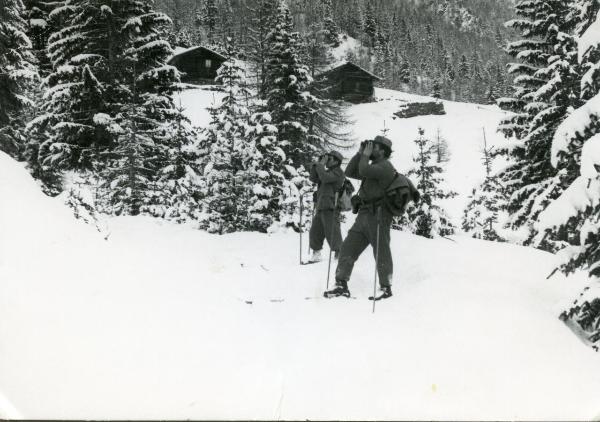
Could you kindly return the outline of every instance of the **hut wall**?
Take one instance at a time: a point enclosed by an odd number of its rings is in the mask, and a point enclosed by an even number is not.
[[[182,79],[184,82],[199,83],[214,83],[214,80],[217,74],[217,71],[223,61],[221,58],[207,53],[201,50],[193,51],[176,58],[172,64],[176,66],[180,71],[185,73]]]

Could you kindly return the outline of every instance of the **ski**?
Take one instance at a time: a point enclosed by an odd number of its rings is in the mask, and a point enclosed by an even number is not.
[[[386,295],[385,293],[378,296],[369,296],[368,300],[374,301],[378,301],[384,299],[390,298],[392,296],[390,295]]]
[[[305,297],[305,300],[313,300],[328,299],[332,299],[338,297],[343,298],[356,300],[358,298],[354,296],[329,296],[331,297],[323,296],[314,296],[312,297]]]
[[[307,261],[305,262],[301,262],[300,265],[309,265],[319,263],[322,261]]]
[[[285,301],[285,299],[283,298],[271,298],[269,299],[264,299],[260,300],[252,299],[242,299],[242,300],[245,304],[252,305],[255,303],[265,302],[276,303],[280,303]]]

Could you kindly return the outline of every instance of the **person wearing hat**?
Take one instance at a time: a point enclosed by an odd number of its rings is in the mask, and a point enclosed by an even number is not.
[[[377,244],[379,248],[377,268],[380,286],[382,293],[381,298],[386,298],[392,296],[391,285],[393,270],[393,265],[390,247],[390,231],[393,216],[386,206],[382,206],[386,189],[396,177],[396,170],[389,161],[392,150],[392,143],[387,137],[377,136],[373,140],[369,140],[362,143],[357,154],[350,161],[345,172],[346,176],[362,181],[358,194],[358,213],[355,221],[347,236],[342,243],[336,270],[336,285],[334,289],[324,293],[325,297],[350,296],[347,284],[350,278],[355,262],[364,250],[371,244],[373,253],[377,259]],[[379,239],[377,243],[377,234],[379,229]]]
[[[336,208],[336,195],[343,185],[345,178],[344,172],[340,168],[343,158],[341,154],[337,151],[331,151],[320,158],[318,162],[312,164],[310,170],[310,180],[318,185],[315,197],[315,213],[312,222],[309,234],[309,241],[312,252],[309,262],[318,262],[322,260],[321,251],[325,238],[337,258],[342,241],[339,218],[339,212]]]

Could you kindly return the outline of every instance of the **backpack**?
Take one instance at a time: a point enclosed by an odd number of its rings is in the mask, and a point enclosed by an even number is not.
[[[393,216],[399,216],[403,215],[410,201],[418,202],[420,198],[420,194],[409,179],[403,175],[396,172],[395,176],[385,190],[385,194],[383,201],[386,206]]]
[[[351,182],[346,178],[345,178],[342,186],[337,193],[338,198],[337,201],[337,209],[341,212],[346,212],[352,210],[352,205],[351,201],[352,195],[355,189]]]

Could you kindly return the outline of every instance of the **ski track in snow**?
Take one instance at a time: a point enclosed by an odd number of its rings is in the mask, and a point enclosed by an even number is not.
[[[142,216],[108,219],[109,240],[75,219],[58,200],[45,197],[23,167],[0,152],[0,315],[0,389],[12,402],[0,401],[0,417],[104,419],[514,419],[526,420],[589,419],[600,415],[600,359],[565,327],[557,316],[583,288],[583,276],[545,278],[558,263],[553,255],[512,245],[492,243],[455,236],[456,243],[443,239],[429,240],[394,231],[391,238],[395,269],[393,298],[376,303],[376,313],[371,313],[374,263],[370,249],[357,262],[349,287],[356,300],[320,298],[325,287],[327,262],[306,266],[298,265],[298,235],[289,231],[272,234],[242,233],[218,236]],[[449,116],[391,120],[391,113],[405,94],[377,90],[382,102],[353,106],[356,139],[373,138],[376,120],[385,118],[395,145],[394,162],[401,172],[409,166],[417,126],[426,126],[429,135],[439,124],[456,160],[447,165],[447,180],[462,196],[447,205],[457,214],[468,192],[484,174],[478,160],[481,125],[486,125],[489,143],[501,142],[491,130],[501,115],[496,108],[445,102]]]

